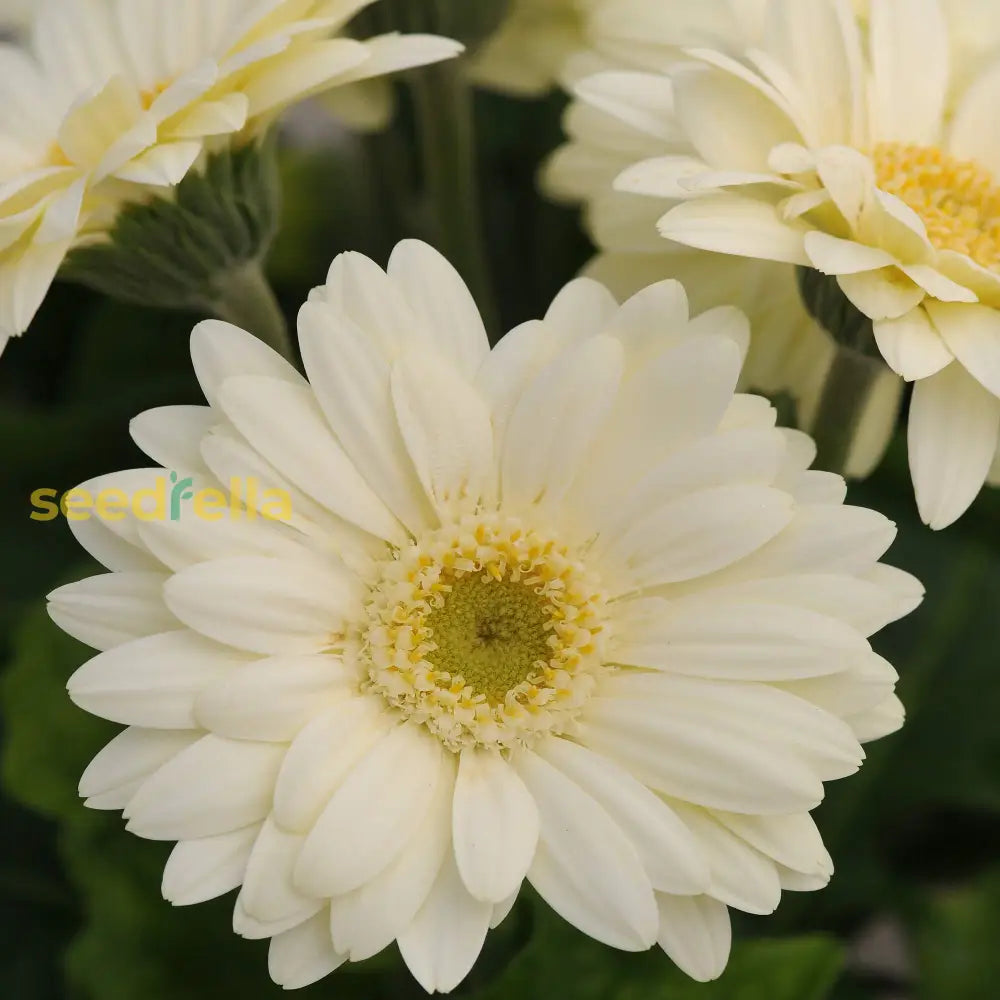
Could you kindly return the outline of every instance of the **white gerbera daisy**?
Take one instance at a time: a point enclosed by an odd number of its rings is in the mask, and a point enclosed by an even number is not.
[[[154,516],[160,468],[110,475],[85,485],[92,498],[117,499],[116,520],[73,520],[78,540],[112,571],[52,593],[50,614],[63,629],[103,651],[68,682],[76,704],[128,727],[87,768],[80,790],[93,808],[122,809],[136,835],[178,842],[164,872],[164,896],[178,905],[197,902],[242,886],[234,908],[237,933],[270,940],[270,973],[281,986],[299,987],[397,942],[408,967],[428,991],[450,991],[470,972],[489,930],[507,915],[525,877],[556,912],[599,941],[629,951],[659,945],[693,978],[714,979],[726,965],[730,936],[727,907],[768,914],[784,890],[819,889],[832,868],[809,812],[823,797],[823,782],[854,773],[864,756],[859,743],[893,732],[903,720],[892,667],[872,651],[866,637],[920,602],[920,584],[879,561],[896,531],[881,514],[845,505],[841,478],[808,470],[813,448],[804,434],[780,430],[765,399],[733,394],[748,328],[738,312],[723,308],[690,320],[682,286],[664,281],[619,307],[599,284],[582,278],[562,291],[544,320],[517,327],[491,353],[477,308],[454,269],[424,243],[403,242],[384,271],[359,254],[341,255],[299,316],[299,338],[310,382],[247,333],[213,320],[195,329],[191,353],[210,406],[156,409],[134,420],[133,437],[191,499],[174,520]],[[206,489],[227,490],[235,479],[250,507],[198,513]]]
[[[70,247],[106,231],[123,200],[145,197],[150,189],[176,185],[210,144],[214,149],[235,136],[244,141],[291,103],[322,90],[453,56],[462,48],[457,43],[436,37],[386,35],[364,42],[336,35],[353,15],[375,0],[205,0],[183,4],[172,0],[41,0],[35,13],[29,50],[0,46],[0,320],[0,344],[26,330]]]
[[[949,525],[965,511],[989,475],[1000,437],[1000,232],[996,222],[1000,200],[1000,148],[992,125],[1000,87],[1000,72],[993,62],[963,89],[956,87],[963,38],[949,29],[948,16],[965,9],[967,0],[871,0],[864,31],[845,0],[770,0],[762,40],[739,61],[716,49],[689,52],[699,62],[671,69],[669,78],[641,73],[587,81],[592,98],[656,117],[686,147],[630,167],[617,181],[623,190],[681,201],[660,222],[664,236],[692,247],[812,268],[834,277],[846,298],[874,323],[874,338],[887,364],[905,380],[916,382],[909,424],[911,466],[921,517],[935,529]],[[983,35],[997,39],[986,23]]]

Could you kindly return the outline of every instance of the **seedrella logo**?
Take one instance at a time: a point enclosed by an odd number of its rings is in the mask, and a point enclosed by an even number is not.
[[[61,515],[72,521],[83,521],[95,518],[110,522],[122,521],[130,516],[140,521],[177,521],[190,516],[207,521],[264,519],[287,521],[292,517],[292,499],[286,490],[262,487],[256,478],[232,478],[228,484],[228,493],[217,487],[195,487],[194,478],[174,472],[165,473],[154,480],[151,486],[130,493],[120,488],[108,488],[96,492],[82,488],[74,488],[60,495],[58,490],[50,488],[36,489],[31,495],[31,520],[52,521]]]

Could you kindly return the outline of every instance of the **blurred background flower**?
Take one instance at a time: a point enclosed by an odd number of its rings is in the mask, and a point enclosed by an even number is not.
[[[129,206],[172,197],[172,189],[208,157],[253,143],[286,107],[322,91],[455,56],[462,47],[450,39],[389,33],[361,41],[341,35],[346,22],[370,0],[289,3],[176,5],[157,0],[42,0],[34,9],[26,48],[0,48],[6,92],[0,125],[6,140],[0,153],[0,345],[27,327],[71,248],[116,243],[120,213]],[[226,261],[188,288],[174,286],[158,295],[158,254],[135,249],[147,238],[141,231],[125,249],[133,269],[143,259],[148,300],[197,306],[226,314],[252,287],[259,302],[258,263],[269,247],[250,246],[244,260]],[[97,281],[106,293],[129,283],[117,275],[115,254],[103,254],[71,269],[76,281]],[[188,232],[183,252],[198,256],[200,235]],[[168,224],[183,230],[183,223],[164,209]],[[208,197],[223,201],[228,195],[224,185]],[[153,225],[150,213],[140,216],[143,226]]]

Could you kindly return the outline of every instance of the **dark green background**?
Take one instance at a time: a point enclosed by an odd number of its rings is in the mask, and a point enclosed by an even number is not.
[[[593,1000],[986,1000],[1000,995],[1000,664],[996,645],[1000,605],[1000,495],[984,495],[960,524],[936,536],[918,524],[911,496],[902,440],[872,481],[852,488],[852,501],[876,507],[900,523],[900,537],[890,559],[925,580],[929,597],[919,612],[879,636],[876,647],[898,667],[909,721],[903,732],[870,747],[861,775],[833,786],[817,817],[839,870],[824,892],[786,896],[775,917],[735,919],[738,941],[729,970],[717,985],[691,985],[660,953],[621,955],[591,942],[527,898],[494,936],[461,994],[491,1000],[506,998]],[[266,998],[281,994],[266,978],[266,944],[240,941],[230,931],[231,899],[175,911],[159,898],[159,878],[166,848],[125,834],[118,816],[85,811],[75,795],[76,782],[88,759],[117,729],[74,709],[64,693],[65,680],[89,653],[49,624],[42,599],[55,585],[94,572],[62,522],[30,522],[28,494],[44,486],[61,491],[100,473],[146,464],[127,436],[128,418],[154,405],[200,401],[187,356],[186,334],[199,316],[167,314],[111,303],[73,286],[56,286],[27,337],[10,345],[0,362],[0,643],[4,793],[0,803],[0,992],[15,1000],[124,1000]],[[397,239],[425,233],[426,208],[410,197],[419,186],[413,137],[405,115],[390,135],[347,142],[336,151],[287,146],[281,155],[286,194],[285,223],[271,259],[272,278],[290,318],[340,250],[358,249],[384,262]],[[552,296],[590,254],[573,214],[540,201],[533,176],[541,157],[558,142],[560,102],[517,103],[481,96],[478,106],[489,252],[505,329],[542,313]],[[306,996],[372,1000],[420,995],[393,951],[308,989]],[[902,941],[903,961],[879,934]]]

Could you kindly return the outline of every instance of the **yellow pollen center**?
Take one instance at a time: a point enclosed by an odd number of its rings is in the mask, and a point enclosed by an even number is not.
[[[986,268],[1000,271],[1000,191],[991,173],[974,161],[956,159],[934,146],[911,145],[900,143],[884,143],[876,146],[872,152],[878,186],[885,192],[895,195],[920,216],[926,227],[930,242],[939,249],[955,251],[965,255]]]
[[[384,563],[372,588],[358,650],[366,690],[379,694],[409,721],[425,726],[453,752],[475,745],[503,749],[531,743],[538,733],[571,731],[580,708],[593,691],[603,667],[604,600],[596,579],[569,549],[523,526],[519,519],[481,513],[435,531]]]

